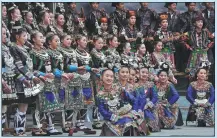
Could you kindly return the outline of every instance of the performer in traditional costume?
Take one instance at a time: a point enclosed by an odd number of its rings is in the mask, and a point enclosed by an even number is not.
[[[136,52],[136,41],[138,37],[142,38],[142,36],[143,36],[141,32],[140,33],[136,27],[136,15],[135,11],[128,11],[127,15],[128,25],[124,26],[124,28],[122,30],[121,35],[122,37],[120,38],[122,42],[126,42],[124,41],[130,42],[132,50],[130,51],[135,52]]]
[[[94,104],[94,93],[92,87],[90,75],[91,75],[90,72],[92,72],[96,73],[98,70],[95,68],[91,68],[93,65],[92,59],[89,53],[88,54],[85,50],[87,46],[87,39],[85,36],[79,35],[78,35],[76,39],[77,44],[77,48],[75,50],[76,55],[76,59],[78,63],[78,67],[83,66],[85,66],[86,70],[78,71],[78,73],[80,76],[81,82],[80,82],[82,89],[82,93],[77,92],[79,91],[74,91],[72,95],[77,96],[81,95],[79,103],[80,107],[79,110],[78,109],[75,114],[77,117],[77,125],[78,130],[83,131],[88,134],[95,134],[96,132],[97,131],[93,131],[85,126],[84,123],[86,116],[89,117],[89,115],[87,112],[87,108],[91,109]],[[78,110],[79,111],[79,115],[78,112]]]
[[[146,97],[146,99],[141,99],[139,102],[142,106],[142,111],[144,111],[144,117],[146,121],[150,131],[153,132],[158,132],[160,131],[159,124],[158,114],[156,108],[156,104],[158,100],[157,92],[153,90],[154,83],[150,81],[149,80],[149,71],[147,67],[141,67],[139,71],[139,82],[135,85],[136,91],[135,95],[137,95],[137,98],[140,94],[143,98],[144,97]],[[146,102],[146,104],[144,105],[141,104],[143,100],[147,101]],[[143,96],[142,95],[146,95],[144,96]]]
[[[76,3],[70,2],[72,3],[68,3],[69,10],[68,11],[65,15],[66,21],[66,27],[67,33],[71,35],[73,43],[76,43],[74,38],[74,34],[75,35],[81,34],[87,36],[88,34],[87,35],[87,30],[85,25],[85,21],[84,10],[82,6],[81,11],[79,14],[76,10]]]
[[[40,79],[33,75],[33,63],[31,58],[29,54],[26,49],[26,46],[24,45],[27,40],[27,34],[26,30],[22,27],[20,22],[18,20],[14,25],[12,29],[12,39],[11,54],[14,58],[14,62],[16,67],[20,73],[18,75],[17,73],[18,80],[14,81],[16,82],[16,89],[18,98],[15,103],[20,103],[18,106],[17,112],[15,115],[14,120],[14,124],[15,134],[21,136],[25,136],[26,113],[29,103],[30,104],[36,101],[36,96],[40,91],[38,87],[37,89],[37,84],[40,83]]]
[[[115,24],[118,28],[118,36],[120,32],[124,27],[125,26],[127,25],[127,21],[126,17],[127,11],[124,7],[124,3],[120,2],[113,2],[111,6],[116,8],[116,9],[112,14],[111,12],[110,19],[110,24]]]
[[[93,35],[101,34],[100,20],[102,17],[106,17],[109,18],[107,13],[106,13],[104,9],[100,10],[98,9],[99,5],[99,3],[97,2],[92,2],[90,3],[91,9],[92,10],[87,17],[86,24],[86,26],[88,30],[90,36]]]
[[[65,19],[64,15],[65,11],[63,3],[57,3],[55,18],[55,20],[54,27],[56,32],[60,39],[64,34],[65,32],[65,26],[64,28],[65,23]]]
[[[64,66],[63,68],[64,72],[70,75],[71,76],[70,74],[72,71],[73,78],[71,77],[71,80],[69,77],[69,83],[68,81],[67,86],[64,86],[64,85],[60,87],[58,99],[59,103],[63,105],[65,110],[65,111],[62,112],[62,119],[63,127],[62,129],[64,133],[69,133],[72,128],[74,133],[76,132],[75,127],[76,115],[73,115],[76,110],[80,107],[80,99],[73,95],[74,90],[75,91],[80,91],[81,93],[82,88],[80,82],[80,77],[78,73],[75,71],[80,70],[85,70],[85,68],[81,66],[79,68],[77,62],[76,55],[75,51],[71,47],[72,40],[70,35],[68,35],[66,34],[61,37],[61,47],[57,47],[59,48],[57,49],[62,55],[64,60],[63,61]]]
[[[48,79],[53,76],[51,68],[51,63],[50,58],[46,50],[43,46],[45,42],[44,36],[40,32],[36,31],[31,35],[31,39],[33,43],[34,47],[33,48],[29,53],[33,62],[33,64],[34,74],[42,80],[43,80],[43,84],[41,83],[40,85],[45,87],[42,91],[37,98],[35,110],[33,114],[33,124],[34,126],[32,131],[32,135],[35,136],[49,136],[49,134],[42,129],[42,126],[40,122],[41,119],[40,116],[41,115],[46,111],[42,109],[45,101],[43,96],[49,94],[49,87],[52,87],[52,83],[50,83],[49,84]]]
[[[190,32],[187,38],[187,40],[185,40],[184,44],[189,51],[190,49],[190,55],[187,66],[186,71],[188,73],[195,69],[195,67],[197,67],[201,61],[203,59],[212,59],[210,60],[211,64],[213,62],[212,55],[209,55],[209,58],[207,54],[208,49],[212,47],[214,44],[214,37],[207,29],[203,29],[204,23],[204,18],[201,16],[199,16],[195,18],[193,23],[194,23],[196,28],[194,31]]]
[[[207,80],[210,63],[206,61],[202,61],[200,65],[195,73],[194,81],[190,83],[189,87],[188,88],[186,98],[190,103],[191,105],[189,109],[188,115],[186,121],[197,121],[197,126],[200,127],[205,127],[207,123],[210,126],[214,126],[214,118],[213,105],[215,101],[215,90],[212,84],[209,82]],[[195,113],[193,114],[190,113]]]
[[[174,76],[172,70],[172,66],[170,60],[166,59],[162,53],[161,52],[163,44],[161,41],[155,41],[155,49],[153,53],[151,55],[151,63],[154,68],[155,66],[155,70],[152,73],[156,75],[157,75],[157,73],[160,69],[160,65],[165,62],[169,65],[170,68],[168,72],[169,80],[176,84],[177,82],[177,81]],[[155,76],[155,81],[159,80],[156,77]]]
[[[113,69],[116,68],[116,71],[114,72],[117,72],[117,69],[120,69],[121,64],[120,66],[121,57],[117,51],[116,48],[117,48],[119,44],[118,39],[116,36],[110,36],[107,40],[109,45],[107,50],[105,52],[106,60],[106,64],[108,65],[106,65],[109,69]]]
[[[28,41],[30,41],[31,37],[31,36],[34,32],[35,31],[39,30],[38,26],[36,22],[36,19],[34,17],[32,12],[30,8],[30,5],[27,5],[26,2],[22,10],[24,21],[23,27],[27,30],[28,34]]]
[[[148,6],[150,5],[146,2],[141,2],[140,4],[141,6],[142,7],[137,10],[136,21],[137,19],[136,24],[138,29],[140,30],[144,37],[143,36],[144,42],[145,44],[148,52],[151,53],[152,53],[154,48],[153,47],[152,45],[154,38],[153,38],[155,31],[157,28],[158,27],[157,24],[158,15],[156,11],[151,9]]]
[[[123,90],[120,86],[113,83],[114,79],[114,74],[112,70],[108,69],[107,69],[102,72],[101,81],[102,79],[102,85],[98,92],[97,97],[99,103],[98,107],[100,112],[104,118],[105,122],[102,129],[101,136],[136,136],[140,135],[140,132],[144,132],[141,128],[139,129],[136,119],[140,119],[139,117],[134,114],[137,107],[137,102],[135,98],[129,93],[128,94],[127,89]]]
[[[106,58],[103,52],[102,53],[103,43],[103,39],[100,37],[94,37],[93,41],[94,45],[94,47],[91,52],[90,54],[93,61],[93,67],[99,69],[99,70],[103,70],[105,68]],[[92,127],[95,129],[101,129],[102,125],[99,121],[100,121],[98,110],[97,108],[94,107],[93,110],[93,122],[94,120]],[[101,87],[97,85],[99,85],[99,78],[94,74],[92,74],[92,80],[95,80],[91,83],[93,83],[94,95],[95,96],[97,95],[97,91],[98,87]],[[95,106],[97,107],[98,104],[96,100],[95,102]]]
[[[165,58],[169,60],[170,60],[172,66],[172,70],[175,71],[176,71],[175,61],[174,56],[175,48],[174,41],[178,40],[180,38],[177,36],[173,36],[172,32],[170,31],[168,31],[168,14],[166,13],[161,13],[159,16],[160,20],[159,21],[160,27],[156,33],[155,36],[155,38],[162,41],[162,42],[164,46],[162,50],[162,52]],[[154,40],[156,41],[158,40]]]
[[[129,42],[125,42],[127,43],[124,43],[123,49],[123,53],[121,54],[121,58],[122,62],[132,68],[137,69],[138,67],[138,60],[136,55],[132,52],[131,51],[131,46]]]
[[[16,78],[17,74],[20,74],[16,68],[15,64],[14,63],[14,59],[12,55],[11,54],[10,50],[10,46],[7,45],[7,39],[6,28],[2,27],[2,44],[1,49],[2,47],[2,130],[4,129],[5,125],[6,115],[7,109],[7,105],[9,105],[14,102],[15,102],[15,99],[17,99],[16,82]]]
[[[51,24],[50,16],[48,11],[50,10],[42,4],[43,5],[37,5],[36,9],[37,13],[36,12],[37,16],[37,22],[39,23],[38,27],[39,25],[39,30],[43,35],[44,36],[48,35],[47,34],[47,33],[52,32],[56,34],[56,30],[54,28]]]
[[[110,34],[109,35],[108,26],[108,18],[104,17],[103,16],[100,20],[101,34],[97,34],[102,37],[103,41],[103,49],[104,51],[107,50],[108,47],[107,40],[108,39]]]
[[[153,88],[157,93],[158,97],[158,101],[156,105],[156,108],[158,113],[160,125],[160,128],[173,129],[175,126],[178,116],[178,104],[176,103],[179,98],[179,95],[173,84],[168,81],[168,77],[169,65],[165,63],[164,62],[161,66],[162,70],[161,69],[158,73],[159,80],[156,85],[155,84]]]
[[[11,34],[12,32],[12,28],[16,21],[18,21],[22,18],[21,13],[17,6],[18,5],[16,5],[12,2],[11,2],[7,4],[8,16],[9,14],[8,19],[8,28],[10,32]]]

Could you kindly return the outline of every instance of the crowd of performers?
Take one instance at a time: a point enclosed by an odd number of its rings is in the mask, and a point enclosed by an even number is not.
[[[198,126],[214,125],[213,118],[214,88],[211,83],[207,81],[208,71],[213,64],[214,29],[214,9],[211,3],[204,3],[205,9],[201,11],[196,11],[194,2],[184,3],[189,10],[180,14],[176,9],[177,3],[165,3],[168,12],[159,14],[148,7],[148,3],[140,3],[141,7],[136,11],[129,11],[124,8],[124,3],[111,3],[117,9],[109,15],[105,10],[98,10],[99,4],[100,3],[90,3],[91,9],[85,17],[83,7],[80,12],[76,12],[76,3],[68,3],[68,10],[64,9],[64,3],[57,3],[56,11],[52,12],[42,3],[7,3],[3,3],[2,8],[2,102],[2,128],[4,128],[7,109],[11,104],[17,104],[18,107],[14,116],[14,135],[25,136],[26,122],[26,114],[28,105],[33,104],[35,109],[32,116],[34,125],[32,131],[32,136],[43,136],[82,131],[87,134],[93,134],[97,132],[85,126],[85,118],[93,117],[93,128],[102,130],[101,136],[130,136],[147,135],[151,132],[158,132],[162,129],[173,129],[182,115],[177,102],[179,95],[174,85],[178,83],[174,75],[175,72],[186,71],[191,77],[191,82],[187,90],[186,98],[191,104],[190,108],[196,112]],[[55,129],[53,120],[57,112],[62,113],[62,133]],[[42,120],[46,120],[47,126],[42,126]]]

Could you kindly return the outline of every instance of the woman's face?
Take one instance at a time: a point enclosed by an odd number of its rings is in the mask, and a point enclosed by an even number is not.
[[[196,22],[196,26],[197,28],[202,29],[203,25],[203,20],[199,20],[197,21]]]
[[[126,53],[130,53],[131,49],[131,47],[130,43],[126,43],[125,50]]]
[[[60,40],[58,36],[56,34],[51,41],[50,44],[53,49],[55,49],[59,46],[60,42]]]
[[[19,9],[15,9],[13,13],[11,13],[12,19],[14,21],[19,21],[21,17],[21,14]]]
[[[166,20],[162,20],[161,23],[161,27],[163,28],[167,28],[168,26],[168,21]]]
[[[65,22],[64,16],[62,14],[58,16],[57,20],[57,24],[61,26],[63,26]]]
[[[164,83],[168,81],[168,76],[166,72],[164,71],[162,71],[159,75],[159,81],[162,83]]]
[[[114,37],[113,39],[109,41],[110,46],[114,48],[117,48],[119,43],[118,44],[118,40],[117,37]]]
[[[162,42],[158,42],[155,47],[155,49],[158,53],[159,52],[163,49],[162,48],[163,43]]]
[[[114,80],[114,74],[111,70],[107,70],[103,73],[102,80],[105,85],[112,85],[112,84]]]
[[[96,49],[99,50],[101,50],[103,46],[103,39],[102,38],[98,38],[100,39],[96,40],[95,44],[94,44]]]
[[[140,78],[140,80],[147,80],[149,75],[149,72],[147,68],[142,68],[142,70],[141,68],[139,72]]]
[[[7,10],[6,6],[3,6],[2,9],[2,14],[3,18],[6,18],[7,16]]]
[[[79,48],[85,49],[87,46],[87,38],[83,36],[79,41],[78,39],[78,45],[81,47]]]
[[[142,44],[139,49],[139,53],[143,55],[146,53],[146,48],[144,44]]]
[[[35,44],[36,45],[42,47],[43,47],[44,42],[45,44],[45,39],[42,33],[39,32],[39,34],[38,32],[35,38],[33,38],[33,40]]]
[[[4,28],[2,28],[2,43],[4,43],[5,45],[7,36],[6,33],[6,29]]]
[[[119,79],[124,81],[128,81],[129,77],[129,69],[125,67],[124,67],[120,69],[119,74]]]
[[[206,80],[207,76],[207,71],[204,69],[200,69],[200,70],[197,74],[198,80],[204,80],[202,81]]]
[[[32,24],[33,22],[33,14],[30,12],[29,11],[26,15],[26,19],[25,19],[28,24]]]
[[[70,47],[72,42],[71,36],[69,35],[67,35],[63,40],[63,46],[68,47]]]
[[[47,12],[45,12],[44,18],[43,22],[44,20],[44,24],[49,25],[51,23],[51,19],[49,13]]]
[[[20,35],[16,35],[16,40],[19,44],[24,45],[26,43],[27,39],[27,33],[26,32],[22,32]]]
[[[135,83],[136,77],[136,71],[134,69],[130,69],[130,72],[129,81],[131,84]]]
[[[131,25],[135,25],[136,21],[136,17],[135,16],[131,16],[129,19],[129,24]]]

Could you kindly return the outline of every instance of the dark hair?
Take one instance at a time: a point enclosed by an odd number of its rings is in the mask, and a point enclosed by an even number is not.
[[[33,39],[37,37],[36,36],[40,33],[43,34],[41,32],[37,31],[35,31],[31,36],[31,41],[30,41],[33,45],[34,43]]]
[[[77,41],[81,40],[84,36],[86,39],[86,36],[82,35],[77,35],[75,39],[75,40],[77,44]]]
[[[200,69],[196,69],[198,70],[196,71],[194,76],[192,80],[195,81],[197,80],[197,76],[199,72],[203,69],[205,70],[208,75],[208,69],[204,68],[198,68]]]
[[[9,24],[10,22],[12,19],[12,18],[11,14],[15,12],[15,10],[19,9],[18,10],[20,9],[18,7],[13,7],[15,8],[9,11],[8,12],[9,17],[8,15],[9,19],[8,17]]]
[[[109,69],[104,69],[103,71],[102,69],[101,75],[103,76],[104,75],[106,71],[112,71],[113,75],[114,74],[113,70]]]
[[[64,19],[65,18],[63,14],[59,13],[56,13],[54,17],[56,21],[60,15],[63,15]]]
[[[130,73],[130,68],[127,66],[120,66],[122,67],[118,70],[118,74],[119,73],[121,69],[126,68],[127,68]]]
[[[24,28],[21,28],[17,30],[13,30],[12,28],[12,34],[11,32],[12,36],[11,34],[11,40],[12,42],[16,42],[16,36],[19,35],[19,36],[23,33],[28,31]]]
[[[109,35],[107,39],[107,43],[108,45],[110,40],[111,41],[116,37],[117,39],[117,36],[113,35]]]
[[[142,66],[139,70],[139,71],[145,68],[146,69],[149,71],[149,67],[145,66]]]
[[[64,38],[67,36],[70,36],[71,37],[69,34],[63,33],[65,34],[61,36],[60,39],[61,41],[65,39]]]
[[[102,37],[98,36],[93,36],[93,41],[94,43],[101,38],[102,40]]]
[[[161,40],[157,40],[159,41],[154,41],[154,47],[160,42],[163,44]]]
[[[44,17],[46,13],[50,13],[47,11],[43,11],[38,13],[40,14],[37,16],[37,22],[40,22],[38,23],[42,22]]]
[[[49,42],[53,40],[54,36],[58,36],[58,35],[50,32],[50,34],[49,32],[46,36],[46,46],[45,44],[46,48],[48,48],[49,44]]]

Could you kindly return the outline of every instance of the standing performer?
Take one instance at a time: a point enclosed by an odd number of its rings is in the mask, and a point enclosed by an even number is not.
[[[7,45],[7,41],[6,28],[2,27],[2,47],[1,45],[2,51],[2,130],[4,129],[5,125],[6,121],[5,123],[7,109],[7,105],[9,105],[14,102],[15,102],[15,99],[17,99],[16,82],[17,84],[16,78],[17,80],[17,74],[19,74],[21,75],[16,68],[15,64],[14,63],[14,59],[12,55],[11,54],[10,47],[11,46]]]
[[[184,44],[189,51],[190,49],[190,56],[188,62],[187,67],[185,71],[187,72],[191,72],[193,70],[198,66],[202,59],[204,60],[209,59],[212,64],[213,62],[212,55],[207,56],[207,51],[213,46],[214,42],[214,37],[207,29],[203,29],[204,25],[204,18],[201,16],[199,16],[195,18],[193,22],[196,28],[194,31],[189,32],[189,34],[187,40],[185,40]]]
[[[90,54],[93,61],[93,67],[99,69],[99,70],[103,70],[105,68],[106,58],[103,52],[102,53],[103,43],[103,39],[100,37],[96,37],[93,39],[94,47],[91,52]],[[99,116],[98,109],[94,107],[93,114],[93,122],[94,120],[92,127],[95,129],[100,129],[102,128],[102,124],[99,121]],[[99,85],[99,78],[94,74],[92,74],[92,80],[95,80],[91,83],[93,83],[94,94],[95,98],[97,94],[97,90],[100,86]],[[95,101],[95,105],[97,108],[98,104],[97,101]]]
[[[35,112],[33,114],[33,122],[34,128],[32,131],[32,135],[35,136],[48,136],[50,135],[46,132],[42,130],[42,126],[40,123],[40,114],[44,113],[43,112],[41,105],[43,105],[43,102],[45,102],[42,97],[50,92],[48,92],[48,87],[53,87],[48,85],[53,85],[47,81],[54,75],[51,72],[51,63],[50,58],[48,54],[43,46],[45,42],[45,40],[41,32],[36,31],[31,35],[31,39],[33,43],[34,47],[33,48],[29,53],[33,62],[33,64],[34,74],[40,78],[42,81],[43,79],[44,84],[43,84],[46,90],[46,92],[43,90],[41,94],[37,97],[36,104]],[[41,83],[40,85],[42,85]]]
[[[12,29],[12,39],[11,54],[14,58],[14,62],[16,67],[20,73],[18,74],[16,82],[16,88],[18,99],[16,102],[19,103],[17,111],[14,118],[14,124],[15,134],[20,136],[24,136],[25,134],[26,116],[26,112],[29,104],[33,103],[36,99],[36,95],[40,92],[39,88],[35,87],[39,82],[40,84],[40,79],[33,75],[33,63],[31,58],[29,54],[26,49],[26,46],[24,45],[27,40],[27,34],[26,30],[22,27],[20,22],[18,20],[14,25]],[[34,91],[33,88],[37,88]]]
[[[93,35],[101,34],[102,32],[101,33],[101,28],[99,24],[100,24],[100,19],[103,17],[107,17],[108,19],[108,16],[104,9],[100,10],[98,9],[99,5],[99,3],[97,2],[92,2],[90,3],[91,9],[92,10],[87,17],[86,24],[88,31],[90,36]]]
[[[181,28],[180,21],[181,21],[180,18],[180,12],[176,10],[177,4],[176,2],[166,2],[164,7],[168,8],[168,13],[167,11],[168,17],[168,31],[172,32],[174,34],[179,34]],[[175,51],[174,55],[175,57],[176,69],[179,71],[183,72],[184,70],[184,65],[183,67],[184,63],[183,60],[181,56],[184,50],[183,46],[182,45],[182,44],[177,41],[174,42],[175,47]]]
[[[128,25],[127,25],[122,29],[121,36],[123,37],[122,41],[124,42],[126,41],[130,42],[132,50],[132,52],[136,52],[136,41],[138,37],[142,37],[142,33],[138,31],[138,29],[136,27],[136,15],[135,11],[128,11],[127,16],[128,21]]]
[[[39,23],[38,27],[39,25],[39,31],[44,35],[42,36],[46,36],[49,32],[52,32],[56,34],[56,30],[54,28],[51,24],[51,20],[48,10],[49,12],[49,9],[45,7],[42,6],[44,5],[37,5],[36,9],[37,13],[36,12],[37,16],[37,22]]]
[[[174,129],[178,116],[178,107],[177,103],[176,103],[179,98],[179,95],[173,84],[168,81],[168,75],[169,65],[165,63],[164,62],[161,66],[162,70],[161,69],[158,73],[159,80],[157,84],[155,85],[154,86],[154,91],[156,91],[158,96],[158,101],[156,105],[160,122],[160,128]]]
[[[76,59],[78,63],[78,67],[83,66],[85,66],[86,70],[78,71],[78,75],[79,73],[81,80],[82,94],[80,101],[80,105],[79,114],[77,115],[78,112],[76,113],[77,117],[77,125],[78,130],[83,131],[87,134],[94,134],[97,132],[92,130],[88,128],[84,125],[85,117],[89,117],[89,115],[87,111],[88,108],[92,108],[92,107],[94,104],[94,95],[92,87],[90,75],[91,75],[90,72],[92,72],[96,73],[97,71],[97,69],[93,68],[91,68],[93,64],[90,54],[85,51],[85,50],[87,46],[87,39],[85,36],[79,35],[76,37],[77,47],[75,51],[76,55]],[[74,90],[73,95],[77,95],[80,93],[75,91]]]
[[[178,40],[180,38],[176,36],[173,36],[172,32],[168,31],[168,14],[166,13],[161,13],[159,17],[160,19],[159,21],[160,27],[156,33],[156,34],[155,38],[162,41],[164,46],[162,50],[162,52],[166,59],[170,60],[170,61],[172,64],[172,70],[175,71],[176,71],[175,61],[174,56],[175,48],[174,41]]]
[[[73,124],[75,121],[75,114],[73,117],[73,111],[77,110],[77,109],[79,106],[80,99],[73,95],[73,91],[81,91],[80,79],[79,74],[75,71],[82,69],[84,70],[85,68],[81,66],[82,67],[78,67],[78,65],[75,52],[71,47],[72,40],[70,35],[66,35],[66,34],[62,36],[61,41],[61,48],[60,46],[57,50],[63,55],[63,62],[64,66],[63,69],[65,73],[69,74],[69,76],[72,76],[68,83],[68,85],[60,88],[59,94],[59,98],[58,99],[60,103],[64,105],[65,111],[63,111],[62,115],[63,119],[62,117],[63,128],[62,129],[64,133],[69,133],[71,128],[72,130],[73,128],[73,132],[76,132],[75,128],[74,130],[75,124]],[[73,74],[70,74],[70,72],[73,72]]]
[[[117,48],[119,43],[118,44],[118,40],[116,36],[112,36],[112,34],[107,40],[108,44],[109,44],[108,48],[105,52],[106,60],[106,65],[108,68],[113,70],[113,69],[117,70],[114,72],[116,73],[118,69],[120,69],[121,64],[120,66],[121,57],[117,51],[116,48]]]
[[[20,11],[16,5],[13,3],[11,2],[7,4],[8,16],[9,14],[8,19],[8,28],[10,32],[11,34],[12,32],[12,28],[16,21],[19,21],[21,18],[22,17]]]
[[[112,24],[116,24],[116,25],[118,28],[118,36],[120,32],[124,27],[125,26],[127,25],[127,20],[126,18],[127,10],[124,9],[124,3],[120,2],[114,2],[113,4],[112,2],[112,7],[116,7],[116,9],[112,14],[111,12],[110,19],[110,23]]]
[[[201,62],[201,63],[196,72],[195,73],[194,81],[190,83],[190,84],[187,91],[186,99],[190,102],[191,106],[190,105],[188,116],[186,121],[194,121],[196,120],[191,120],[189,119],[195,116],[194,114],[193,116],[189,114],[191,112],[196,112],[196,116],[197,126],[200,127],[205,127],[207,122],[210,126],[214,126],[214,117],[213,106],[215,99],[215,90],[213,86],[210,82],[207,81],[209,65],[209,63],[205,62]]]
[[[54,28],[56,32],[60,39],[64,34],[65,32],[65,26],[64,28],[65,23],[65,19],[64,15],[65,11],[63,3],[57,3],[56,12],[54,19],[55,17],[55,21]]]
[[[153,52],[153,48],[152,43],[154,39],[153,40],[154,33],[157,28],[157,23],[158,15],[156,11],[148,8],[148,3],[142,2],[140,4],[141,6],[142,7],[137,10],[136,20],[137,28],[140,30],[144,37],[144,41],[148,52],[149,51],[151,53]]]

